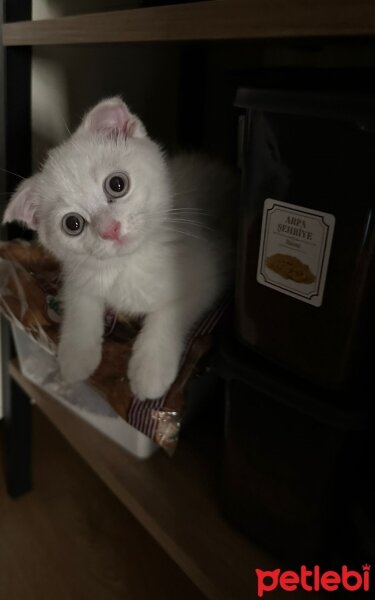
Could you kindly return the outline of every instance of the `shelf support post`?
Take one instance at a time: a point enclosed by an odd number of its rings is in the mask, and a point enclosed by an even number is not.
[[[31,47],[3,49],[0,45],[0,168],[0,186],[2,193],[0,197],[0,219],[11,192],[21,180],[15,173],[25,177],[29,175],[31,166]],[[14,498],[28,491],[31,486],[31,408],[30,399],[10,377],[8,366],[12,351],[9,323],[2,317],[0,339],[1,381],[4,421],[5,474],[8,492]],[[17,0],[17,2],[0,0],[0,25],[6,20],[13,21],[31,19],[32,0]],[[7,239],[22,235],[22,230],[16,227],[9,227],[7,231],[0,227],[0,239]]]

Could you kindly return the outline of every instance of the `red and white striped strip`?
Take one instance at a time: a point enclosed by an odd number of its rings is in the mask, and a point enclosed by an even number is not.
[[[157,421],[156,414],[163,408],[167,393],[159,399],[155,400],[149,400],[141,401],[134,397],[128,414],[128,423],[152,439],[154,439],[157,426]],[[182,368],[194,341],[198,338],[210,334],[214,329],[223,315],[228,304],[228,298],[225,297],[211,310],[201,320],[190,335],[187,342],[180,364],[180,369]]]

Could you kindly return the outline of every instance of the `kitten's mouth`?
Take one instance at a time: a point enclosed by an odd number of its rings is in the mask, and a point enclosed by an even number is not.
[[[121,235],[123,236],[115,237],[106,237],[100,236],[102,240],[109,241],[107,242],[112,242],[115,244],[124,245],[122,244],[126,243],[128,236],[126,235]]]

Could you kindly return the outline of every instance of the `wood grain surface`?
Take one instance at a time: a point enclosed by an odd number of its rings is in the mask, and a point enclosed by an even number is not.
[[[5,46],[12,45],[68,44],[118,42],[134,42],[196,40],[283,38],[326,36],[366,36],[375,34],[375,3],[371,0],[207,0],[193,3],[68,16],[56,19],[11,23],[3,25],[3,42]]]
[[[205,600],[203,596],[78,456],[38,409],[34,407],[34,490],[15,501],[6,496],[3,482],[0,478],[0,598],[10,600],[148,600],[152,598],[195,600]]]
[[[256,597],[256,583],[255,568],[271,569],[280,566],[246,538],[232,528],[222,516],[220,506],[220,472],[221,440],[214,428],[207,427],[207,422],[202,423],[202,427],[196,426],[181,441],[175,456],[171,459],[161,451],[148,460],[138,461],[24,378],[19,371],[16,363],[10,363],[11,376],[33,397],[40,408],[125,506],[201,591],[211,600],[248,600]],[[275,591],[274,599],[284,598],[284,591],[280,597]],[[295,600],[306,597],[295,592]]]

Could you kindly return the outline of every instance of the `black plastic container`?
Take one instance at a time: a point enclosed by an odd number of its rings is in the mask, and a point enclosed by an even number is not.
[[[371,384],[371,340],[374,332],[375,210],[375,96],[367,94],[354,96],[345,92],[335,93],[239,89],[235,103],[246,113],[242,153],[243,181],[242,191],[236,305],[238,333],[243,341],[264,356],[297,374],[330,389],[341,389],[348,385]]]
[[[306,391],[301,382],[286,377],[277,369],[269,370],[268,365],[254,353],[234,341],[223,346],[216,367],[226,382],[226,417],[223,480],[223,501],[226,517],[243,532],[288,565],[299,565],[318,560],[320,564],[331,564],[334,556],[347,560],[353,556],[353,508],[363,487],[362,474],[371,421],[366,408],[366,398],[360,398],[356,409],[347,408],[354,399],[339,399],[334,403],[327,397],[316,395],[312,389]]]

